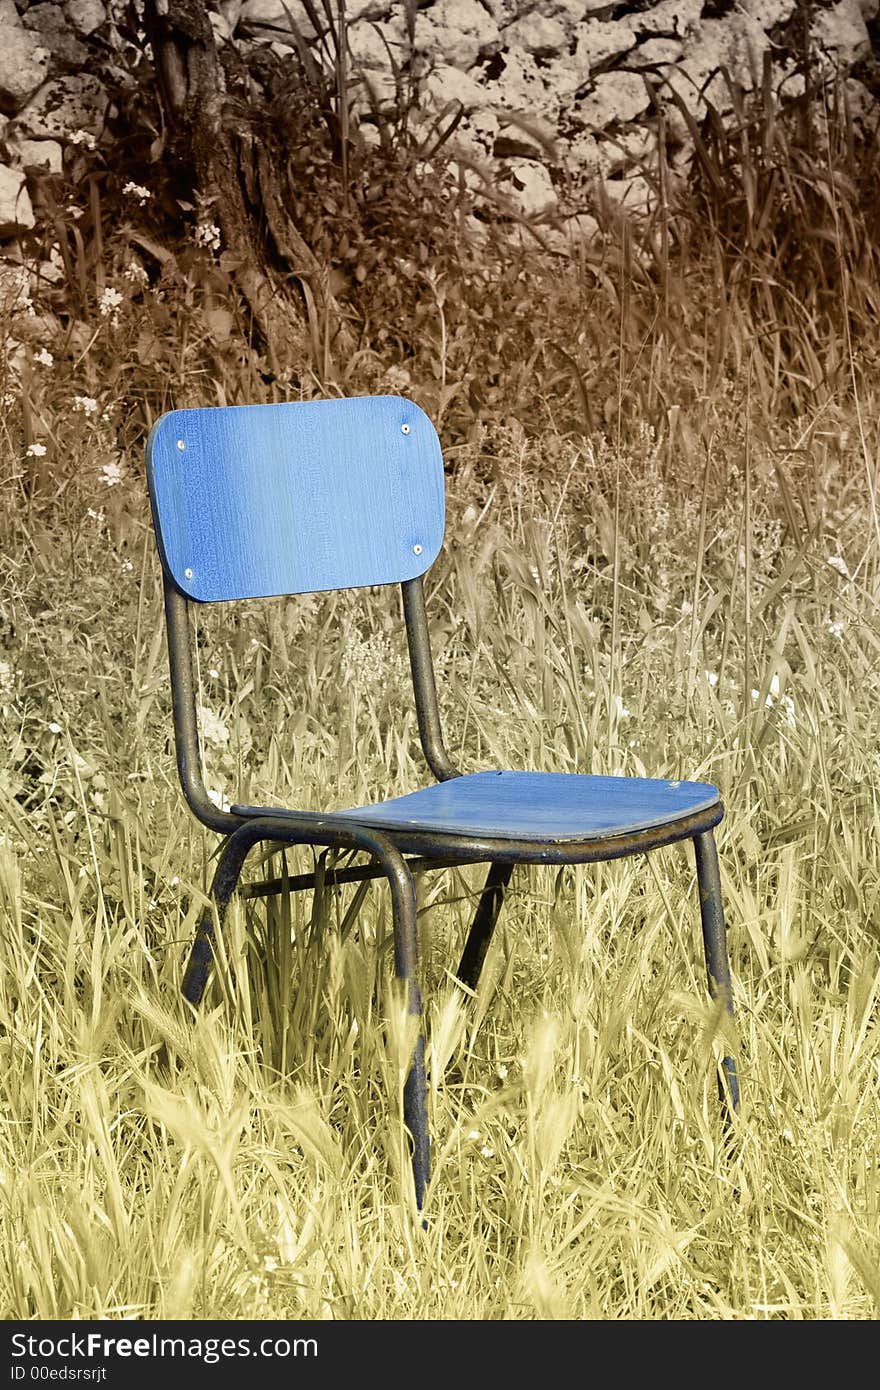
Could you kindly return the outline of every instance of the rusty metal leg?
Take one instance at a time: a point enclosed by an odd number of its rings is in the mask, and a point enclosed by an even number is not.
[[[330,824],[311,817],[290,815],[283,820],[259,817],[242,824],[227,840],[215,873],[211,892],[220,921],[237,884],[247,853],[260,840],[276,840],[291,843],[345,847],[364,850],[379,861],[390,885],[393,914],[395,975],[406,984],[409,1013],[420,1020],[419,1033],[404,1090],[404,1119],[411,1135],[413,1147],[412,1161],[417,1205],[421,1210],[430,1174],[430,1142],[427,1119],[425,1068],[425,1042],[422,1024],[422,1003],[418,971],[417,903],[414,879],[403,857],[382,833],[362,826]],[[192,1004],[200,1003],[213,960],[214,918],[210,911],[202,916],[183,981],[183,994]]]
[[[476,987],[503,901],[504,892],[512,874],[513,864],[495,861],[491,863],[486,881],[474,917],[456,974],[458,979],[472,989]]]
[[[245,826],[231,835],[225,844],[215,871],[211,887],[211,894],[219,924],[222,925],[226,909],[238,883],[246,856],[255,841],[249,827]],[[209,909],[204,912],[199,922],[182,983],[182,994],[192,1004],[198,1008],[204,994],[214,960],[214,913]]]
[[[732,990],[717,852],[712,830],[696,835],[693,840],[695,852],[699,891],[701,919],[710,993],[714,999],[723,997],[727,1014],[733,1018]],[[727,1093],[733,1110],[738,1109],[740,1097],[736,1065],[732,1057],[725,1055],[722,1060],[722,1068],[727,1084]],[[724,1086],[718,1083],[722,1100],[726,1099]]]
[[[413,877],[401,855],[393,850],[381,853],[381,861],[391,889],[393,915],[395,975],[406,985],[409,1014],[420,1020],[419,1032],[404,1089],[404,1119],[413,1144],[412,1161],[417,1208],[421,1211],[430,1175],[430,1140],[428,1127],[425,1070],[425,1040],[422,1022],[422,1002],[418,970],[417,900]]]

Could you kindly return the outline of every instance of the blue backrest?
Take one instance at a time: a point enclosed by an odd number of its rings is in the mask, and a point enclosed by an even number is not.
[[[178,410],[162,416],[153,427],[147,443],[147,472],[154,523],[162,564],[176,586],[189,598],[202,602],[384,584],[416,578],[430,567],[441,547],[445,516],[443,464],[438,436],[425,412],[404,397],[378,396],[265,405]]]

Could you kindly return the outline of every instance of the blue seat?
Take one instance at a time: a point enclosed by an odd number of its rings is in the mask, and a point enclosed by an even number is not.
[[[441,834],[452,839],[499,841],[519,839],[561,849],[580,842],[603,841],[610,835],[662,830],[685,817],[718,809],[719,791],[711,784],[654,779],[497,770],[457,776],[390,800],[334,813],[366,825],[394,832],[396,845],[406,853],[421,853],[425,837]],[[233,806],[232,810],[243,815],[284,813],[277,809]],[[609,857],[604,850],[598,857]]]
[[[414,874],[448,864],[488,863],[489,870],[456,973],[464,984],[475,987],[513,868],[517,863],[574,864],[634,855],[686,838],[694,842],[709,990],[732,1013],[731,985],[714,829],[725,813],[717,787],[702,782],[503,770],[461,773],[447,753],[441,730],[429,641],[422,578],[440,551],[444,528],[444,478],[440,444],[431,422],[415,403],[388,396],[168,412],[156,422],[147,443],[147,477],[163,576],[178,769],[184,795],[196,818],[224,838],[211,890],[215,908],[199,922],[183,981],[183,994],[195,1006],[203,997],[212,964],[214,937],[252,847],[266,841],[364,851],[371,861],[329,873],[329,882],[384,876],[389,882],[393,912],[396,974],[406,985],[410,1012],[422,1018]],[[214,804],[203,784],[192,661],[191,604],[400,583],[421,744],[433,783],[399,797],[345,810]],[[424,1039],[420,1028],[404,1092],[405,1119],[410,1132],[416,1200],[421,1209],[430,1173],[430,1145],[425,1102]],[[739,1096],[735,1061],[724,1056],[718,1085],[725,1104],[736,1108]],[[310,874],[248,886],[256,896],[311,887]]]

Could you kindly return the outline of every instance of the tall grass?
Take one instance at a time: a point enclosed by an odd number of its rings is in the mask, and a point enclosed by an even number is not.
[[[187,819],[172,781],[159,585],[138,472],[110,489],[78,481],[78,501],[53,514],[50,547],[7,479],[7,653],[3,708],[6,765],[0,853],[3,1140],[4,1313],[11,1317],[872,1318],[877,1308],[878,817],[873,719],[877,679],[877,594],[857,573],[869,530],[857,459],[848,448],[830,465],[815,438],[754,451],[751,504],[750,690],[743,688],[743,472],[735,431],[716,439],[695,495],[648,434],[625,454],[560,439],[532,442],[517,428],[497,434],[491,480],[484,449],[459,449],[450,479],[449,545],[429,581],[449,742],[464,764],[702,776],[720,785],[728,808],[719,843],[736,981],[736,1040],[745,1100],[730,1152],[714,1097],[719,1020],[705,999],[693,866],[683,849],[591,869],[517,870],[480,989],[468,998],[449,979],[479,883],[478,870],[452,870],[423,881],[421,908],[435,1158],[424,1233],[413,1218],[399,1104],[406,1050],[389,985],[390,910],[381,885],[264,905],[255,900],[232,908],[209,1005],[194,1019],[178,998],[182,955],[204,901],[213,843]],[[206,611],[198,637],[211,785],[313,806],[351,804],[422,781],[393,591],[256,604],[241,617]],[[105,520],[109,498],[129,519],[116,541]],[[619,667],[612,687],[611,617],[619,611]],[[791,517],[780,503],[779,476],[789,479]],[[564,503],[547,478],[567,478]]]
[[[327,373],[324,339],[298,381],[274,372],[267,347],[249,338],[222,264],[155,223],[115,226],[112,171],[83,167],[79,219],[58,199],[64,281],[7,326],[0,470],[0,740],[0,1213],[5,1258],[0,1310],[10,1318],[875,1318],[880,1300],[877,1161],[880,850],[875,712],[878,686],[877,398],[865,365],[878,277],[857,175],[872,159],[849,142],[845,106],[829,107],[807,163],[794,117],[766,87],[749,102],[734,91],[738,126],[693,129],[699,176],[678,194],[660,157],[653,211],[640,227],[597,205],[605,233],[573,263],[516,247],[487,213],[478,249],[463,234],[475,207],[437,199],[400,131],[383,145],[384,179],[368,214],[360,203],[365,171],[351,145],[337,265],[365,268],[348,303],[362,323],[362,349]],[[146,427],[166,407],[372,390],[406,390],[436,415],[447,449],[448,543],[427,584],[447,742],[461,765],[705,778],[719,785],[728,809],[719,837],[738,1015],[731,1037],[706,996],[693,863],[685,847],[592,868],[517,869],[479,988],[469,995],[450,977],[480,886],[480,870],[450,869],[419,881],[435,1170],[422,1225],[413,1210],[400,1095],[411,1038],[390,981],[390,910],[383,884],[232,904],[207,1005],[196,1018],[180,998],[181,963],[206,897],[216,845],[185,813],[175,781],[159,581],[141,463]],[[305,597],[199,613],[197,672],[209,787],[219,795],[311,807],[355,805],[424,782],[395,591]],[[744,1100],[732,1137],[723,1130],[714,1091],[721,1043],[738,1056]],[[311,867],[311,853],[291,851],[267,868],[281,876]],[[307,181],[296,213],[328,234]],[[118,311],[102,312],[108,285],[124,296]]]

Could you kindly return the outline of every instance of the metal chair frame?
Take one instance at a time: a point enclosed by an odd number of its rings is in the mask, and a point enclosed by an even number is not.
[[[214,910],[206,911],[199,922],[181,988],[186,999],[197,1007],[205,993],[214,955],[215,920],[220,926],[250,850],[262,842],[362,851],[374,862],[326,871],[327,886],[385,877],[390,887],[393,918],[395,974],[407,990],[409,1012],[421,1020],[422,1009],[414,874],[464,864],[490,864],[456,974],[465,986],[476,988],[514,865],[522,863],[557,865],[597,862],[635,855],[688,838],[693,841],[699,889],[701,923],[710,993],[733,1016],[731,982],[717,852],[713,832],[725,813],[720,797],[710,808],[667,824],[627,833],[560,843],[508,838],[476,838],[447,832],[379,830],[333,813],[320,814],[236,804],[227,812],[214,805],[205,788],[200,750],[192,657],[191,604],[163,570],[177,764],[182,790],[191,811],[203,825],[225,837],[210,889]],[[422,576],[401,583],[403,607],[421,746],[429,769],[439,783],[459,776],[443,742],[428,630]],[[424,1032],[420,1029],[404,1092],[404,1119],[411,1136],[416,1203],[421,1210],[430,1176],[430,1145],[426,1103]],[[243,895],[257,897],[313,888],[314,876],[307,874],[245,885]],[[735,1059],[725,1054],[718,1083],[723,1104],[735,1110],[740,1102]]]

